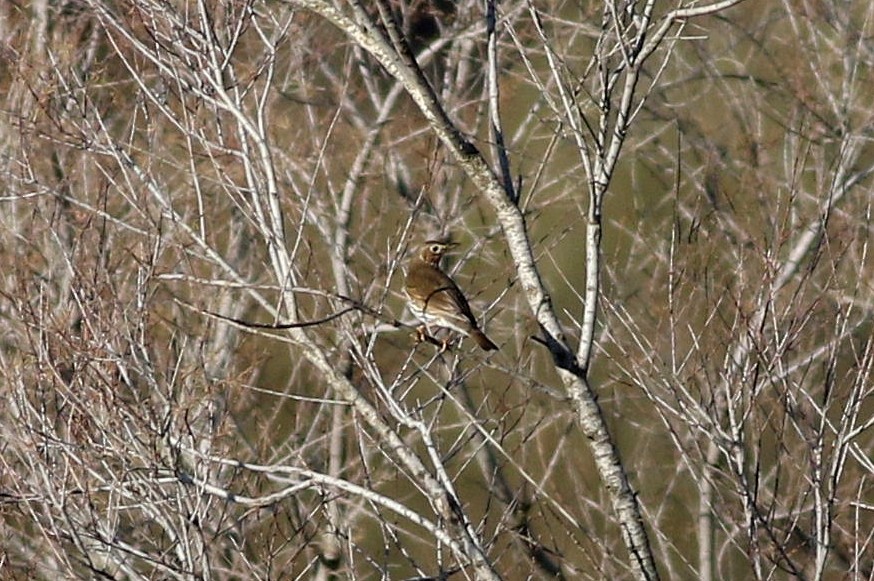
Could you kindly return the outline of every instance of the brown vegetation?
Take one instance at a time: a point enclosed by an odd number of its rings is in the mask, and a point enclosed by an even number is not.
[[[872,265],[872,129],[874,8],[869,1],[673,2],[230,0],[36,0],[0,3],[0,318],[0,577],[14,579],[100,578],[123,579],[529,579],[871,579],[874,569]],[[403,267],[417,241],[451,234],[460,245],[450,268],[500,349],[486,355],[467,340],[444,353],[416,338],[401,292]]]

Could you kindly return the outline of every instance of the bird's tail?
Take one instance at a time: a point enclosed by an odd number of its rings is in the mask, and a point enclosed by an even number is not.
[[[497,350],[498,346],[493,343],[483,332],[478,329],[473,329],[469,335],[474,339],[481,349],[488,351]]]

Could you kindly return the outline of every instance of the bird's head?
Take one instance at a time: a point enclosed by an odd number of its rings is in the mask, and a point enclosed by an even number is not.
[[[437,266],[442,258],[446,253],[450,249],[458,245],[456,243],[446,240],[428,240],[422,244],[419,255],[422,260],[429,264]]]

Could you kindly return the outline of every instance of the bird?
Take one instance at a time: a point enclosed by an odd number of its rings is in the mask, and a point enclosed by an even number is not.
[[[441,260],[447,251],[458,244],[449,241],[426,240],[408,266],[404,288],[409,309],[423,325],[416,329],[420,341],[430,336],[429,329],[430,325],[449,329],[474,339],[480,348],[487,351],[499,349],[481,330],[466,298],[458,286],[440,267]],[[444,340],[441,352],[446,350],[449,340]]]

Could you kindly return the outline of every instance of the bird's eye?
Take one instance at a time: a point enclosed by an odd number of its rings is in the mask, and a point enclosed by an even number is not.
[[[442,252],[442,246],[438,244],[433,244],[430,249],[432,253],[438,254]]]

